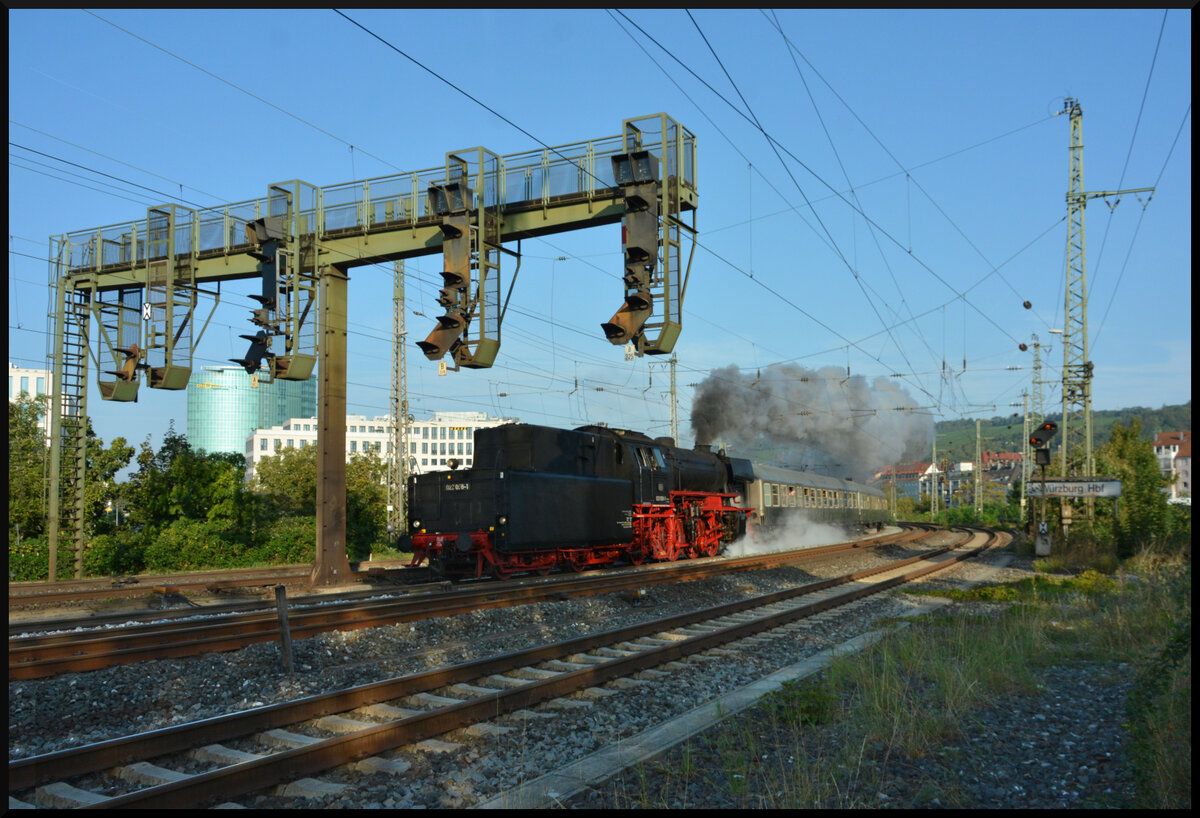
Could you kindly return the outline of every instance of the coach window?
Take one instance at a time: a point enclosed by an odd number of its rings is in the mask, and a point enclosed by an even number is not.
[[[794,487],[789,486],[787,493],[787,505],[790,507],[796,507],[796,492]]]

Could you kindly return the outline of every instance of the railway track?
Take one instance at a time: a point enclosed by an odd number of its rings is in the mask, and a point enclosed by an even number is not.
[[[965,534],[961,543],[884,566],[734,603],[459,665],[21,760],[9,763],[9,801],[50,807],[151,808],[204,806],[265,790],[285,795],[320,789],[321,783],[306,778],[350,763],[395,776],[404,775],[403,762],[379,754],[433,740],[451,730],[468,729],[482,735],[505,730],[504,718],[524,714],[526,729],[535,729],[537,719],[528,708],[562,706],[574,699],[620,694],[611,688],[636,673],[669,673],[672,667],[751,636],[783,630],[805,618],[929,574],[978,553],[993,542],[986,534]]]
[[[197,592],[226,593],[248,588],[269,587],[281,583],[292,585],[306,584],[312,571],[312,566],[286,566],[269,569],[230,569],[134,577],[100,578],[51,582],[32,582],[10,583],[8,590],[8,605],[10,611],[33,606],[80,604],[105,600],[127,599],[144,596],[158,588],[175,588],[188,593]],[[365,576],[365,572],[359,571],[358,576]]]
[[[695,580],[730,572],[754,570],[823,557],[857,547],[902,544],[925,537],[931,529],[913,528],[902,532],[850,543],[736,558],[720,558],[644,566],[636,569],[473,583],[461,587],[438,582],[414,587],[401,595],[380,595],[380,591],[364,591],[336,598],[309,597],[291,606],[286,619],[290,638],[300,639],[328,631],[367,628],[482,609],[544,601],[556,598],[630,590],[658,583]],[[153,659],[179,658],[209,651],[237,650],[255,642],[280,641],[281,628],[278,610],[260,603],[137,614],[123,613],[44,622],[23,622],[9,627],[9,680],[27,680]],[[136,618],[153,621],[133,623]]]

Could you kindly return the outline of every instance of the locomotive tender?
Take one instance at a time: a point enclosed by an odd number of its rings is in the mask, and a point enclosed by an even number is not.
[[[849,481],[758,465],[698,446],[692,450],[676,447],[670,438],[651,439],[642,433],[596,426],[567,430],[527,424],[509,424],[475,431],[473,468],[412,476],[407,490],[414,556],[412,567],[427,561],[436,573],[451,577],[492,575],[502,579],[515,572],[532,571],[545,574],[561,566],[577,571],[622,560],[632,563],[716,555],[752,527],[779,527],[789,515],[804,514],[808,520],[880,526],[889,516],[882,491]]]

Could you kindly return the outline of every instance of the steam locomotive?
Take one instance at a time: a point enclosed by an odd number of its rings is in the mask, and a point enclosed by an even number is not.
[[[412,476],[407,488],[413,552],[412,567],[428,562],[434,573],[449,577],[506,577],[517,572],[547,573],[561,566],[575,571],[622,561],[638,565],[646,561],[715,556],[753,527],[775,528],[797,513],[822,522],[879,526],[888,519],[887,505],[880,490],[849,481],[759,465],[699,446],[692,450],[676,447],[672,438],[651,438],[638,432],[595,426],[566,430],[527,424],[507,424],[474,432],[474,467]]]

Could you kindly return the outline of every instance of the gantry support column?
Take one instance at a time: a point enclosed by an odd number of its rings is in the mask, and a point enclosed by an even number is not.
[[[57,580],[58,546],[64,534],[71,537],[75,555],[75,578],[82,579],[86,507],[84,491],[86,475],[89,318],[94,294],[92,281],[81,278],[76,281],[61,275],[57,279],[53,334],[54,366],[48,415],[50,423],[50,443],[47,481],[48,535],[49,555],[48,578],[51,583]]]
[[[316,556],[311,582],[315,587],[348,583],[352,579],[346,552],[346,413],[348,276],[345,269],[331,265],[321,269],[320,280],[319,368],[320,372],[318,418],[318,475],[316,503],[317,527]]]

